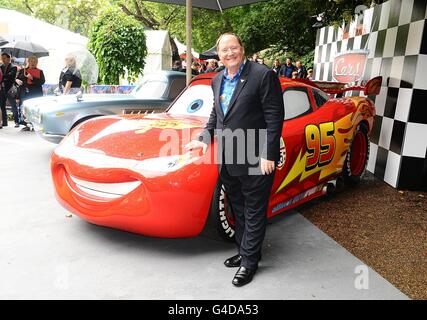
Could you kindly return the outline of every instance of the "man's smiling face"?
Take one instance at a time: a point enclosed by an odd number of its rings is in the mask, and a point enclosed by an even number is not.
[[[236,36],[232,35],[224,35],[220,40],[218,44],[218,55],[221,61],[227,69],[236,71],[244,60],[244,48],[240,44]]]

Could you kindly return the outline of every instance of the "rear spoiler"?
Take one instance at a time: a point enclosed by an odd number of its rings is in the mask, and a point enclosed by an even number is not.
[[[329,94],[342,94],[348,91],[363,91],[365,96],[374,95],[378,95],[380,92],[382,81],[382,77],[378,76],[364,83],[365,82],[359,83],[361,84],[350,85],[346,83],[335,82],[317,81],[312,81],[305,79],[293,79],[305,83],[318,88],[323,91]]]

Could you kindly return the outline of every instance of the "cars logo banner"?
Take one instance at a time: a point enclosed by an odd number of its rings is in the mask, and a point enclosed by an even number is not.
[[[357,51],[352,51],[340,54],[336,56],[334,60],[333,71],[333,77],[336,81],[346,83],[358,82],[358,81],[362,80],[365,70],[368,54],[370,52],[363,50]]]

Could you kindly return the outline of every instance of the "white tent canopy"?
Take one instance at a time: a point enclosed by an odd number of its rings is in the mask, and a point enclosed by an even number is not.
[[[177,46],[178,50],[178,52],[180,55],[186,52],[187,48],[187,46],[179,41],[175,36],[174,40]],[[197,53],[192,47],[192,55],[197,58],[199,58],[199,53]]]
[[[68,31],[62,28],[39,20],[16,11],[4,9],[0,9],[0,35],[10,41],[19,40],[31,41],[41,45],[48,50],[50,55],[39,59],[39,66],[44,72],[46,79],[46,83],[50,84],[54,84],[58,83],[60,71],[63,70],[65,54],[71,52],[78,50],[85,50],[89,39],[79,34]]]
[[[168,31],[160,30],[146,30],[145,32],[146,36],[147,54],[145,61],[144,73],[149,73],[162,70],[170,70],[172,67],[172,54]]]

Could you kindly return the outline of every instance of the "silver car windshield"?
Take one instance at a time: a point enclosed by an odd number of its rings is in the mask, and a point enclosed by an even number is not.
[[[159,98],[163,97],[168,86],[168,83],[166,79],[162,79],[146,77],[142,81],[132,92],[135,97],[140,99],[149,98]]]
[[[169,110],[168,113],[176,115],[191,115],[205,117],[209,117],[213,107],[213,101],[214,101],[212,89],[210,85],[203,85],[194,85],[186,89],[182,94],[175,102]]]

